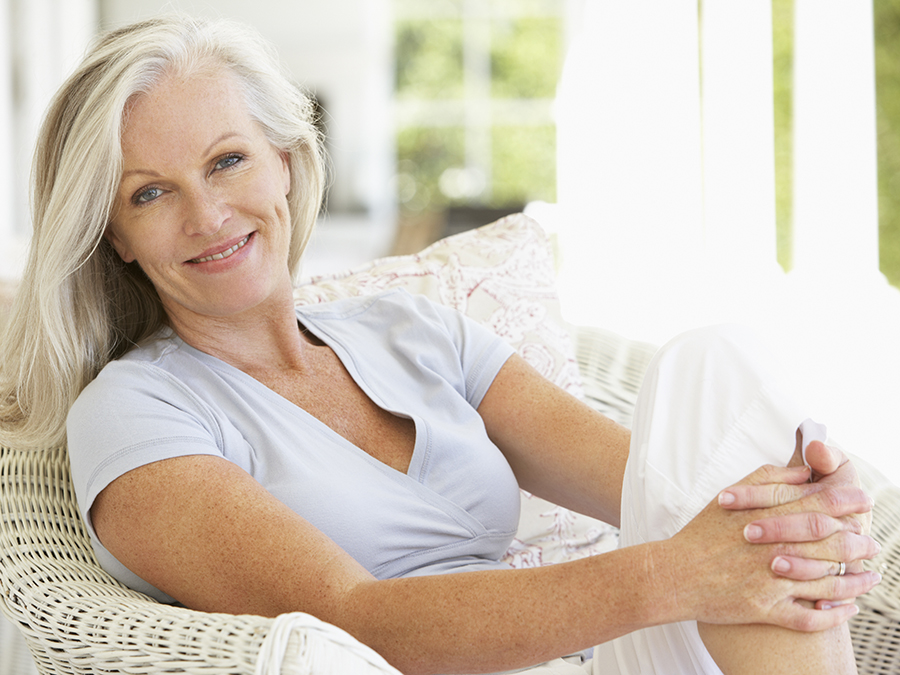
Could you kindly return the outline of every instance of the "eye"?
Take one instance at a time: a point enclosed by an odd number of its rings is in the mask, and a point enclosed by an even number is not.
[[[151,202],[161,196],[162,190],[156,187],[149,187],[136,192],[132,199],[132,202],[137,205],[142,205]]]
[[[244,156],[239,154],[230,154],[220,159],[215,163],[214,168],[216,170],[222,170],[232,168],[241,162],[244,158]]]

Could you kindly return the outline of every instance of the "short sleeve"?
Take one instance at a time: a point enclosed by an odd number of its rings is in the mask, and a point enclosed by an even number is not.
[[[430,304],[443,323],[457,348],[464,379],[465,397],[474,408],[478,408],[484,396],[504,364],[515,352],[514,348],[487,328],[458,311],[422,298],[426,302]]]
[[[131,470],[153,462],[180,456],[205,454],[221,456],[221,433],[215,419],[205,404],[181,383],[162,370],[141,362],[116,361],[108,364],[100,374],[81,394],[71,409],[67,419],[67,438],[73,481],[79,506],[92,538],[96,538],[89,516],[90,507],[98,494],[115,479]]]

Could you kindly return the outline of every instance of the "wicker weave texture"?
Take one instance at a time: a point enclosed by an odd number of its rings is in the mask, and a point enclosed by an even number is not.
[[[332,675],[337,672],[328,663],[328,654],[354,666],[348,672],[363,674],[398,673],[373,652],[343,632],[303,615],[291,615],[288,624],[267,618],[204,613],[163,605],[122,586],[98,567],[72,492],[65,449],[28,451],[0,448],[0,608],[23,633],[40,672],[47,675],[102,673],[195,673],[204,675],[284,672],[311,675]],[[281,650],[267,646],[275,639],[286,643]],[[267,658],[258,664],[261,649]]]
[[[29,451],[0,448],[0,608],[22,632],[42,674],[131,673],[225,673],[311,675],[397,673],[374,653],[341,631],[305,615],[287,615],[274,620],[251,616],[213,615],[159,604],[120,585],[98,566],[76,507],[65,450]],[[884,548],[872,565],[885,576],[881,586],[860,599],[861,613],[850,624],[859,671],[864,675],[900,674],[900,490],[860,462],[864,485],[876,499],[873,532]],[[655,348],[599,329],[580,329],[577,341],[578,358],[589,402],[623,424],[630,425],[632,409],[643,374]]]
[[[880,476],[864,464],[860,463],[862,481],[864,486],[874,498],[872,536],[883,546],[880,554],[868,564],[870,568],[879,571],[883,577],[882,583],[875,589],[857,600],[861,612],[849,622],[859,673],[876,675],[897,675],[900,671],[900,489],[882,480]]]
[[[582,379],[585,397],[591,406],[616,422],[630,428],[633,410],[645,371],[656,350],[655,346],[647,343],[626,339],[614,332],[598,328],[583,327],[576,330],[576,358]]]

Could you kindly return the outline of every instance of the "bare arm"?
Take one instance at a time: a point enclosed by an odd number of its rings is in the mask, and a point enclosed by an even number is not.
[[[92,521],[104,545],[135,573],[190,607],[206,611],[274,615],[290,611],[305,611],[341,627],[380,653],[404,673],[449,672],[491,672],[529,665],[582,649],[636,628],[671,619],[660,611],[652,575],[648,573],[649,550],[638,548],[555,568],[481,572],[408,579],[378,581],[322,533],[273,498],[243,470],[224,459],[208,456],[190,456],[157,462],[129,472],[106,487],[92,507]],[[578,620],[572,621],[572,606],[579,605]]]
[[[484,398],[479,408],[490,437],[506,456],[521,487],[554,503],[618,526],[623,478],[629,450],[630,434],[628,429],[597,413],[541,376],[520,357],[513,356],[505,365]]]
[[[875,582],[863,575],[802,582],[765,575],[770,559],[785,548],[775,544],[753,545],[734,535],[759,512],[727,512],[713,504],[686,534],[668,541],[633,547],[576,562],[529,570],[494,571],[378,581],[321,532],[279,502],[243,470],[222,458],[191,456],[152,463],[121,476],[102,492],[90,510],[94,526],[106,548],[135,573],[190,607],[203,610],[270,615],[302,610],[347,630],[405,672],[488,672],[522,667],[579,650],[645,626],[693,618],[741,623],[766,622],[810,630],[841,624],[850,614],[850,607],[826,611],[796,612],[791,599],[853,598],[869,589]],[[500,374],[482,404],[488,430],[500,443],[526,487],[617,521],[621,477],[627,452],[627,433],[565,394],[549,391],[541,377],[513,361]],[[695,555],[697,538],[725,542],[705,556],[703,564],[685,568],[682,561]],[[792,546],[790,552],[813,557],[819,543]],[[826,508],[811,495],[794,508]],[[716,570],[713,594],[708,591],[710,570]],[[600,452],[613,469],[589,457]],[[760,595],[765,601],[740,602]],[[519,404],[510,398],[518,389]]]

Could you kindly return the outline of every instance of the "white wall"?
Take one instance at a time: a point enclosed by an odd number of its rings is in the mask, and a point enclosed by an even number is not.
[[[333,184],[329,197],[329,211],[366,210],[377,221],[390,221],[393,214],[391,180],[393,173],[393,144],[391,116],[392,74],[392,44],[390,26],[390,0],[330,0],[326,2],[267,0],[100,0],[100,20],[103,28],[111,28],[168,10],[178,10],[200,15],[232,18],[252,25],[276,46],[284,62],[299,82],[317,95],[326,109],[329,146],[334,172]]]
[[[96,0],[0,0],[0,237],[4,243],[0,247],[0,279],[15,279],[20,275],[31,230],[28,201],[30,164],[39,124],[52,95],[83,53],[86,43],[96,29]]]

